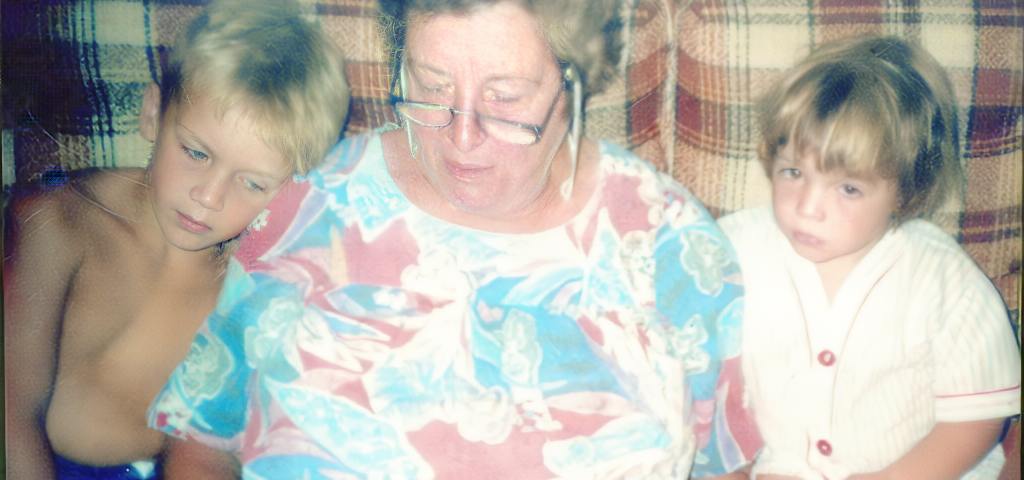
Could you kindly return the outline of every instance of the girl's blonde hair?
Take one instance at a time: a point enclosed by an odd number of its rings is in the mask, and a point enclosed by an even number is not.
[[[303,174],[318,166],[328,149],[338,141],[348,112],[349,94],[341,55],[337,47],[318,26],[302,18],[299,5],[293,0],[214,0],[189,26],[173,49],[161,83],[161,110],[166,111],[168,106],[193,101],[211,102],[219,116],[236,109],[253,124],[255,134],[271,147],[280,150],[291,162],[295,172]]]
[[[813,153],[820,163],[818,167],[824,172],[839,168],[853,174],[875,174],[895,182],[899,197],[894,219],[899,222],[934,212],[950,194],[958,191],[960,184],[957,122],[952,87],[943,69],[931,55],[921,48],[894,37],[867,35],[841,39],[822,46],[784,75],[765,96],[760,106],[762,136],[758,151],[764,167],[770,177],[777,152],[791,143],[798,154]]]

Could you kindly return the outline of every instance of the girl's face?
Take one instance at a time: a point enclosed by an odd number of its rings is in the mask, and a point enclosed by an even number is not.
[[[820,267],[839,266],[852,269],[884,235],[891,225],[891,218],[897,206],[897,194],[894,182],[877,176],[853,176],[842,170],[822,172],[814,155],[795,155],[791,145],[778,152],[772,169],[773,205],[777,223],[797,253]]]
[[[499,135],[489,133],[479,118],[471,113],[458,113],[447,127],[435,128],[413,125],[412,130],[419,151],[415,159],[417,169],[441,199],[458,210],[485,217],[500,218],[530,209],[545,198],[557,195],[561,179],[551,179],[552,164],[560,150],[568,159],[565,138],[568,128],[561,70],[550,48],[542,37],[530,13],[509,1],[475,8],[469,15],[441,14],[413,19],[408,26],[404,69],[408,88],[403,93],[408,101],[443,105],[462,111],[524,124],[546,125],[538,143],[531,145],[521,145],[502,140]]]
[[[170,105],[161,121],[157,122],[151,134],[143,127],[143,137],[153,137],[154,145],[150,171],[151,196],[154,213],[165,240],[181,250],[196,251],[207,249],[238,235],[260,214],[279,191],[290,181],[292,170],[290,163],[283,153],[267,145],[253,133],[250,121],[232,110],[219,119],[212,106],[201,100]]]

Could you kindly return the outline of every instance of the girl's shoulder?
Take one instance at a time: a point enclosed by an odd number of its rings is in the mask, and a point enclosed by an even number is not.
[[[935,224],[923,219],[913,219],[901,224],[898,228],[903,237],[903,249],[909,263],[916,265],[928,264],[941,271],[960,272],[969,272],[983,275],[977,263],[966,251],[955,236],[943,230]],[[960,276],[959,272],[953,276]]]
[[[756,243],[764,243],[764,239],[777,230],[773,211],[770,204],[737,211],[723,216],[717,220],[719,226],[730,239],[734,243],[749,241]]]

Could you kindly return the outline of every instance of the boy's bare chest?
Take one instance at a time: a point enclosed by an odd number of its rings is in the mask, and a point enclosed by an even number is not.
[[[219,290],[219,278],[209,269],[170,268],[156,265],[144,255],[125,253],[112,255],[87,257],[76,275],[66,302],[58,361],[58,380],[89,385],[101,394],[141,396],[141,401],[148,402],[187,352],[194,334],[213,307]]]

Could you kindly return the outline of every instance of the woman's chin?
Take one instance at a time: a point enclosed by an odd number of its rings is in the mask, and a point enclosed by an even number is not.
[[[453,192],[445,198],[451,206],[457,211],[468,214],[485,217],[498,216],[494,209],[496,202],[490,196],[478,195],[463,195]]]

